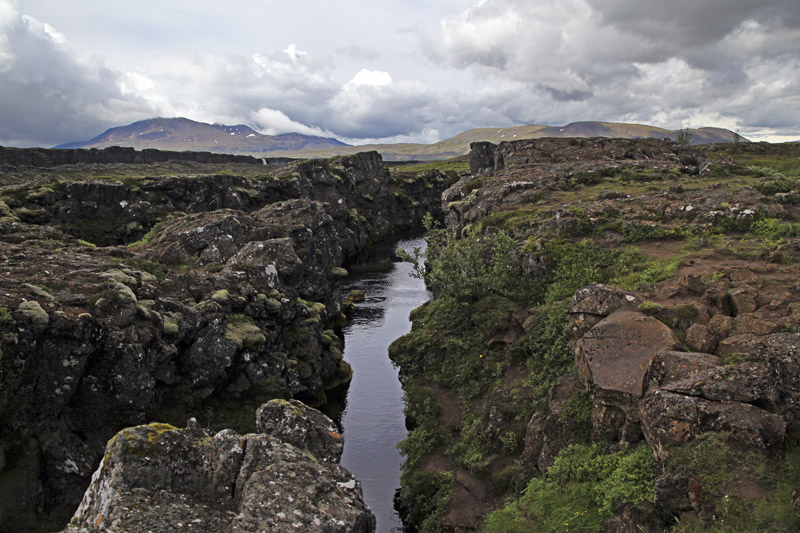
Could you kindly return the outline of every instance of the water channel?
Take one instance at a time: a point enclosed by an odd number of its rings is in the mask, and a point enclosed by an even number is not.
[[[393,507],[394,492],[399,488],[401,458],[396,446],[406,435],[402,396],[397,370],[388,358],[388,346],[396,339],[410,331],[409,312],[431,298],[422,280],[410,277],[411,265],[407,263],[395,263],[393,270],[355,275],[346,280],[345,291],[356,288],[366,290],[366,301],[359,304],[352,320],[343,330],[345,340],[344,359],[353,367],[354,373],[341,418],[345,443],[341,464],[348,469],[361,481],[365,501],[377,517],[377,533],[401,531],[401,522]],[[399,241],[396,245],[410,251],[415,247],[424,247],[425,243],[422,238]]]

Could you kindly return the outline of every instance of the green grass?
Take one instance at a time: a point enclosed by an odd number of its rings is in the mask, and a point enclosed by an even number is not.
[[[410,164],[396,165],[386,164],[390,169],[391,174],[397,179],[403,180],[409,177],[416,177],[428,172],[437,170],[445,173],[452,172],[459,173],[470,172],[469,159],[466,155],[439,161],[423,162]]]
[[[706,433],[685,444],[671,456],[665,468],[673,472],[682,469],[690,474],[689,489],[696,498],[710,508],[713,514],[712,520],[705,522],[691,515],[677,519],[671,530],[675,533],[716,532],[746,533],[751,531],[778,532],[791,532],[800,530],[800,517],[793,508],[792,495],[800,475],[800,449],[793,438],[788,439],[787,452],[773,459],[756,450],[743,450],[732,442],[726,433]],[[754,500],[752,495],[745,497],[737,490],[746,479],[762,487],[762,494]]]

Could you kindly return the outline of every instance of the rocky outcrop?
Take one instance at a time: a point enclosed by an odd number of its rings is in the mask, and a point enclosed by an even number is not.
[[[14,530],[58,529],[74,510],[108,439],[120,429],[156,419],[176,425],[194,415],[206,426],[252,432],[253,423],[239,415],[274,397],[299,398],[313,404],[323,403],[331,391],[350,382],[351,368],[342,360],[341,341],[335,330],[342,321],[340,279],[347,271],[340,267],[372,244],[415,222],[428,210],[435,211],[449,178],[436,172],[422,178],[395,180],[375,152],[327,161],[299,162],[256,178],[214,174],[196,177],[146,178],[68,182],[58,179],[8,187],[0,190],[0,237],[3,266],[0,276],[0,494],[15,494],[14,498],[0,497],[0,523]]]
[[[200,427],[192,420],[186,429],[155,423],[125,429],[113,437],[85,495],[66,532],[75,532],[87,528],[109,531],[144,531],[161,532],[186,531],[275,532],[304,531],[368,533],[375,531],[375,518],[362,500],[360,483],[336,462],[341,454],[341,438],[325,415],[300,403],[276,400],[263,405],[257,413],[257,433],[242,435],[230,430],[216,432]]]
[[[537,472],[545,474],[563,448],[583,438],[586,429],[581,420],[577,420],[565,412],[566,403],[577,394],[584,390],[577,376],[567,376],[557,381],[552,387],[548,409],[547,413],[535,413],[530,420],[527,427],[524,446],[517,475],[520,480],[522,486]]]
[[[704,327],[704,335],[714,336],[714,341],[701,343],[710,348],[717,346],[718,355],[675,351],[681,345],[674,333],[664,323],[636,311],[626,310],[626,304],[635,301],[613,288],[595,285],[578,290],[570,305],[570,331],[577,340],[574,348],[579,376],[593,397],[593,437],[630,444],[645,437],[658,462],[660,474],[655,483],[655,504],[666,517],[686,511],[710,512],[693,492],[692,474],[671,464],[671,455],[684,445],[710,434],[723,434],[733,446],[759,454],[776,454],[783,448],[788,425],[800,421],[796,408],[800,385],[797,377],[797,347],[800,343],[800,335],[786,334],[736,334],[739,319],[760,309],[753,290],[725,292],[739,301],[734,307],[728,299],[710,298],[726,312],[744,311],[731,317],[719,314],[708,320],[705,309],[688,329],[687,339],[697,338],[692,332]],[[743,361],[726,365],[722,359],[737,353]],[[539,439],[553,432],[543,427],[532,428],[541,432]],[[696,293],[707,294],[707,290],[698,287]]]

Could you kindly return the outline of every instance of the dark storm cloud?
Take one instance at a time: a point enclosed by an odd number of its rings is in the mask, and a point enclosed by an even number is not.
[[[140,118],[148,113],[145,105],[140,99],[123,94],[120,89],[118,75],[100,61],[84,62],[76,60],[55,30],[33,19],[23,16],[10,5],[2,5],[0,9],[0,99],[3,103],[0,121],[0,143],[19,146],[38,145],[50,145],[65,141],[92,137],[110,125],[119,123],[120,117]]]

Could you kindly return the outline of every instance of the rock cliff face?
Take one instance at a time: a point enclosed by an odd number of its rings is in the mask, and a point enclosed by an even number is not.
[[[570,527],[609,531],[668,530],[679,517],[683,531],[700,531],[710,524],[722,532],[745,519],[755,528],[798,529],[800,518],[790,505],[799,473],[789,467],[799,454],[794,440],[800,427],[798,365],[798,277],[800,273],[800,172],[798,147],[775,145],[685,147],[667,141],[607,139],[540,139],[499,144],[473,144],[470,173],[443,193],[448,233],[435,234],[429,268],[445,270],[455,281],[440,284],[436,300],[415,311],[413,331],[393,345],[392,356],[400,365],[414,427],[402,446],[407,458],[401,500],[415,526],[496,531],[546,530],[559,516],[570,516]],[[510,495],[514,503],[483,518]],[[789,484],[779,489],[774,484],[789,474]],[[479,287],[466,294],[447,287]],[[457,318],[468,307],[470,319]],[[773,503],[783,510],[765,511]]]
[[[335,331],[342,319],[340,279],[347,272],[341,267],[372,244],[419,220],[426,211],[437,211],[441,192],[452,179],[436,171],[398,181],[384,166],[376,152],[328,161],[303,162],[253,175],[252,167],[225,166],[226,174],[215,173],[213,166],[199,176],[143,178],[134,165],[119,179],[63,180],[57,168],[32,181],[0,188],[0,240],[3,266],[0,272],[0,524],[3,531],[61,527],[77,505],[108,440],[117,430],[152,420],[178,424],[195,415],[204,426],[253,431],[253,421],[243,414],[274,397],[297,397],[315,405],[325,402],[326,392],[349,382],[351,370],[341,357],[341,341]],[[103,172],[102,165],[84,168],[87,174]],[[245,176],[228,175],[240,168]]]
[[[375,518],[362,500],[360,483],[338,463],[342,450],[342,439],[331,420],[321,413],[296,401],[273,400],[259,408],[257,416],[257,433],[242,435],[230,430],[217,432],[197,427],[193,419],[185,430],[167,424],[155,423],[128,428],[116,434],[108,443],[105,454],[79,507],[64,533],[76,532],[91,528],[106,531],[134,531],[171,532],[178,530],[204,532],[272,532],[317,531],[329,533],[369,533],[375,531]]]

